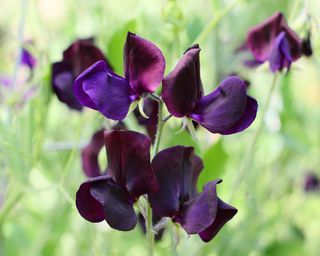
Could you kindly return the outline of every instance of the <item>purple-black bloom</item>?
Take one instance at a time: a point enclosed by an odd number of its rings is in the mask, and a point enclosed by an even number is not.
[[[154,173],[150,163],[150,151],[151,141],[147,136],[133,131],[112,131],[104,134],[104,140],[107,151],[108,165],[108,170],[106,175],[95,177],[81,184],[76,196],[76,203],[78,210],[82,217],[91,222],[100,222],[105,220],[112,228],[124,231],[132,230],[136,226],[137,218],[133,205],[141,195],[156,192],[158,188],[158,184]]]
[[[199,234],[202,240],[206,242],[212,240],[226,222],[227,222],[237,213],[237,209],[223,202],[217,195],[216,186],[223,180],[215,180],[207,183],[204,187],[202,192],[198,193],[196,187],[198,177],[203,167],[202,161],[198,156],[194,155],[194,151],[192,147],[178,146],[166,149],[158,153],[152,162],[152,167],[159,183],[159,189],[157,192],[148,194],[151,206],[156,215],[163,217],[170,217],[173,221],[181,224],[181,225],[188,234]]]
[[[105,61],[101,61],[97,62],[81,74],[76,80],[74,84],[74,92],[77,98],[82,105],[98,111],[108,118],[115,120],[121,120],[125,118],[132,102],[139,100],[144,93],[150,93],[155,91],[160,84],[163,77],[165,66],[165,60],[161,51],[156,45],[149,41],[134,34],[129,32],[124,47],[124,69],[125,75],[122,77],[114,73],[108,66]]]
[[[194,45],[187,50],[172,72],[168,76],[163,79],[163,84],[162,97],[170,113],[176,117],[187,117],[192,119],[197,122],[208,130],[213,133],[230,134],[239,132],[249,127],[256,117],[257,107],[257,103],[255,99],[247,95],[247,91],[245,83],[239,77],[235,76],[230,77],[224,80],[221,85],[208,95],[203,96],[203,89],[200,76],[200,64],[199,57],[200,49],[198,45]]]
[[[80,110],[82,109],[82,105],[78,101],[74,95],[73,90],[73,85],[74,81],[78,75],[99,60],[103,60],[108,68],[111,68],[107,60],[101,50],[94,45],[93,37],[88,39],[84,39],[78,40],[71,44],[63,53],[63,57],[62,61],[57,62],[52,65],[52,87],[59,100],[64,103],[68,105],[71,109]]]
[[[291,63],[299,59],[304,52],[302,50],[302,40],[288,25],[282,13],[278,12],[265,21],[249,30],[246,43],[248,49],[250,50],[254,57],[254,62],[260,64],[269,61],[271,71],[274,72],[280,71],[284,68],[290,69]]]

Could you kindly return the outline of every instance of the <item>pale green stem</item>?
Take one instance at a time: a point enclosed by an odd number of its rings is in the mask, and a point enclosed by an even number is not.
[[[210,22],[201,32],[196,38],[194,41],[194,43],[201,43],[209,36],[212,31],[221,20],[235,7],[238,1],[239,0],[235,0],[218,13]]]
[[[147,204],[147,213],[146,228],[147,248],[147,255],[149,256],[153,256],[154,254],[154,234],[152,220],[152,211],[149,201]],[[157,96],[157,98],[155,97],[158,102],[159,106],[158,114],[158,118],[157,131],[153,149],[153,157],[158,153],[162,134],[164,123],[170,118],[163,120],[163,110],[162,112],[163,106],[163,102],[161,98]]]
[[[252,164],[252,159],[253,161],[255,148],[261,134],[262,129],[264,122],[264,120],[270,104],[273,92],[274,91],[278,75],[277,73],[276,73],[273,78],[272,83],[269,90],[266,101],[265,106],[262,113],[261,114],[261,119],[255,132],[250,145],[249,146],[247,151],[242,162],[240,169],[237,174],[234,184],[233,184],[230,196],[229,202],[231,202],[233,199],[235,191],[240,187],[245,177],[245,173],[247,176],[250,172],[250,164]]]

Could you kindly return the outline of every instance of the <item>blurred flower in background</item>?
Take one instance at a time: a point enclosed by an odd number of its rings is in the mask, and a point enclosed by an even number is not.
[[[89,67],[96,62],[100,60],[104,60],[108,68],[111,69],[111,67],[107,59],[102,52],[98,47],[94,45],[94,38],[90,38],[86,39],[80,39],[71,44],[63,53],[63,60],[52,64],[52,87],[59,100],[64,103],[70,108],[76,110],[81,110],[82,106],[76,98],[73,91],[73,83],[77,76]]]

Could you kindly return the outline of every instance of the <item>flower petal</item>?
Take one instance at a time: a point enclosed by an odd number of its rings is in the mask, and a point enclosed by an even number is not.
[[[67,62],[72,68],[73,73],[76,78],[83,71],[88,68],[96,62],[100,60],[104,60],[107,64],[109,69],[111,68],[109,64],[104,55],[100,49],[94,45],[94,41],[92,37],[87,39],[81,39],[76,41],[69,46],[63,53],[63,61]]]
[[[126,42],[124,48],[125,77],[129,82],[132,89],[135,93],[140,94],[148,92],[153,92],[157,89],[160,84],[163,77],[165,66],[165,60],[163,55],[160,49],[156,45],[151,42],[132,33],[128,32]]]
[[[133,206],[134,201],[130,194],[123,188],[118,185],[110,178],[106,178],[98,181],[93,184],[90,191],[92,196],[103,205],[104,217],[108,224],[113,228],[122,231],[128,231],[133,229],[136,225],[137,221],[137,217],[135,212]]]
[[[186,51],[181,59],[172,72],[168,76],[163,79],[163,83],[162,96],[165,103],[170,113],[174,116],[178,117],[182,117],[190,113],[196,104],[197,101],[202,97],[203,93],[203,89],[200,76],[200,64],[199,57],[200,49],[198,45],[194,45]]]
[[[33,56],[27,49],[23,47],[22,49],[21,56],[21,64],[24,65],[28,66],[31,70],[33,70],[37,63],[37,61]]]
[[[108,67],[105,61],[99,61],[82,73],[76,80],[74,84],[74,93],[82,105],[99,111],[108,118],[115,120],[121,120],[125,118],[128,112],[130,104],[137,98],[132,93],[129,85],[127,81],[113,73]]]
[[[281,71],[284,67],[289,68],[291,63],[293,60],[291,56],[291,55],[288,42],[285,35],[285,32],[281,32],[277,37],[275,40],[272,50],[271,50],[269,59],[271,71],[274,72]]]
[[[94,184],[100,180],[103,180],[107,178],[105,176],[101,176],[89,180],[81,184],[76,194],[76,205],[79,212],[82,217],[91,222],[99,222],[104,221],[105,217],[103,209],[103,205],[97,200],[93,197],[91,193],[91,189]]]
[[[231,127],[228,129],[224,130],[221,134],[226,135],[233,134],[239,132],[240,132],[246,129],[252,124],[256,117],[258,106],[258,105],[257,101],[253,98],[249,96],[247,96],[247,101],[245,110],[243,114],[239,120]]]
[[[216,217],[218,208],[218,199],[216,189],[216,185],[223,180],[216,180],[211,182],[210,182],[205,185],[203,191],[196,197],[185,203],[182,215],[180,220],[178,220],[187,233],[192,234],[196,234],[208,228],[212,224]]]
[[[89,144],[84,148],[83,149],[81,153],[82,161],[82,166],[85,173],[88,177],[96,177],[102,175],[101,170],[98,161],[98,156],[100,151],[104,145],[104,129],[102,129],[94,133]]]
[[[265,21],[259,24],[251,29],[248,34],[247,41],[247,45],[250,50],[256,59],[257,60],[262,62],[267,60],[272,49],[274,41],[279,34],[283,31],[285,32],[290,48],[290,52],[294,61],[301,56],[301,48],[302,40],[298,36],[293,30],[289,28],[282,13],[278,12],[272,16]]]
[[[219,198],[218,199],[218,208],[216,216],[213,222],[208,228],[201,232],[199,234],[201,238],[204,242],[208,242],[212,240],[217,234],[224,225],[225,224],[234,217],[238,210],[230,205],[229,205],[224,202]]]
[[[107,150],[109,173],[118,184],[128,190],[130,194],[137,198],[141,195],[156,191],[158,188],[158,184],[154,173],[150,163],[150,150],[151,142],[149,138],[141,133],[130,131],[113,131],[105,133],[105,143]]]
[[[71,67],[68,63],[61,61],[63,62],[57,62],[52,65],[52,87],[59,100],[64,103],[69,107],[72,109],[79,110],[79,112],[82,108],[82,106],[77,99],[74,94],[73,89],[73,85],[74,79]]]
[[[192,147],[175,146],[164,150],[158,153],[152,161],[152,165],[159,183],[159,190],[155,193],[151,193],[148,195],[151,206],[155,213],[156,214],[161,217],[172,217],[179,213],[180,205],[189,200],[195,191],[195,182],[203,164],[200,164],[198,158],[194,156],[194,151]]]
[[[196,121],[201,125],[213,133],[219,133],[223,134],[228,132],[241,118],[244,114],[246,110],[247,102],[246,87],[244,82],[238,77],[233,76],[224,80],[220,86],[215,90],[211,93],[203,97],[199,100],[190,117]]]

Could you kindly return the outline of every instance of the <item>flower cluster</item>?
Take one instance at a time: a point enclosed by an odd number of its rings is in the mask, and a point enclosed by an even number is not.
[[[124,127],[106,131],[100,130],[94,134],[90,143],[82,152],[83,168],[89,179],[80,185],[76,198],[76,205],[81,216],[90,222],[100,222],[104,220],[114,229],[125,231],[132,230],[136,225],[139,219],[133,207],[142,195],[146,195],[152,208],[154,222],[166,217],[179,224],[189,234],[198,234],[204,242],[210,241],[218,232],[237,212],[235,208],[222,201],[217,194],[217,186],[222,180],[218,179],[207,183],[200,193],[196,188],[198,177],[203,168],[202,160],[195,155],[193,147],[176,146],[159,151],[150,160],[150,150],[156,136],[158,121],[163,122],[159,107],[164,104],[172,116],[197,123],[212,133],[231,134],[242,131],[249,127],[256,117],[257,103],[255,99],[247,95],[246,83],[237,76],[229,76],[211,93],[204,95],[200,75],[200,49],[198,45],[191,46],[184,54],[173,70],[164,78],[165,59],[160,49],[153,43],[135,34],[128,32],[124,48],[124,77],[115,74],[106,60],[98,60],[81,73],[78,72],[94,58],[75,57],[71,55],[89,43],[81,40],[64,52],[64,62],[55,65],[68,66],[68,70],[54,76],[55,83],[64,88],[70,87],[70,82],[76,73],[80,75],[74,80],[73,95],[79,104],[98,111],[108,118],[115,120],[124,120],[132,104],[139,101],[143,107],[134,111],[138,123],[146,127],[149,137],[143,134],[128,130]],[[98,161],[98,154],[105,145],[108,162],[107,168],[100,168]],[[154,94],[162,82],[162,91],[160,95]],[[68,55],[71,60],[66,64]],[[82,65],[82,61],[91,59]]]

